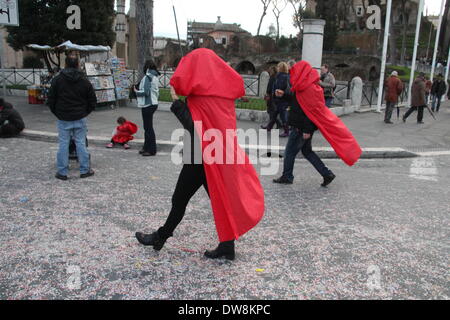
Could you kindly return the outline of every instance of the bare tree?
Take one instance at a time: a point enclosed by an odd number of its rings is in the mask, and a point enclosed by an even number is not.
[[[260,0],[263,5],[263,12],[261,16],[258,28],[257,33],[256,35],[259,36],[262,23],[267,13],[267,11],[272,1],[273,0]]]
[[[144,64],[146,60],[152,58],[153,56],[153,0],[136,0],[136,18],[137,48],[138,68],[138,72],[143,73]]]
[[[276,38],[277,42],[280,37],[280,28],[279,19],[281,15],[281,14],[285,9],[287,5],[287,0],[273,0],[273,10],[272,10],[276,20],[276,29],[277,33]]]

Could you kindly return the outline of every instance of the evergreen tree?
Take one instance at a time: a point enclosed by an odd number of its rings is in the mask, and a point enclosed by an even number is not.
[[[27,44],[34,44],[56,46],[68,40],[81,45],[108,45],[112,47],[115,41],[115,32],[113,31],[114,15],[114,0],[20,0],[19,5],[20,27],[7,27],[9,34],[7,40],[8,44],[16,50],[24,49]],[[65,12],[70,5],[78,5],[81,10],[81,30],[69,30],[66,24],[67,20],[70,15]]]
[[[338,34],[337,12],[336,7],[336,1],[332,0],[317,0],[316,13],[317,18],[324,19],[326,22],[324,33],[324,50],[333,50]]]

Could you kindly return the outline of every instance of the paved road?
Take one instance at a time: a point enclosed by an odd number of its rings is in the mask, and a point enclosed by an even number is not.
[[[98,173],[91,179],[80,180],[74,165],[69,182],[54,180],[56,144],[18,139],[0,140],[0,295],[0,299],[315,299],[382,299],[449,298],[449,200],[450,156],[396,160],[363,160],[352,169],[336,160],[326,161],[339,178],[327,189],[319,188],[320,178],[305,161],[298,161],[295,168],[296,180],[293,186],[279,186],[271,183],[272,176],[261,176],[266,195],[266,213],[263,221],[237,243],[237,261],[231,262],[205,260],[202,255],[204,250],[215,246],[217,240],[208,198],[202,189],[189,205],[185,219],[160,254],[138,245],[133,236],[136,230],[151,231],[160,226],[166,218],[180,167],[172,164],[168,153],[149,159],[138,157],[135,150],[92,148],[93,164]]]

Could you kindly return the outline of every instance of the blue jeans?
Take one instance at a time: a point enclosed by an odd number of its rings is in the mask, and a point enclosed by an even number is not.
[[[90,170],[90,157],[86,146],[87,126],[87,120],[86,118],[76,121],[66,121],[58,120],[57,123],[58,131],[59,149],[57,155],[57,167],[59,175],[67,176],[69,171],[69,147],[71,138],[73,138],[75,142],[78,159],[80,166],[80,174],[87,174]]]
[[[325,105],[329,108],[333,107],[332,106],[332,105],[334,98],[332,97],[325,97]]]
[[[297,129],[293,129],[290,134],[285,151],[284,160],[284,167],[283,176],[287,179],[292,182],[294,179],[293,173],[294,165],[297,154],[301,151],[306,160],[308,160],[323,177],[331,175],[332,173],[325,165],[319,157],[313,152],[312,147],[312,135],[310,139],[306,140],[303,139],[303,134]]]

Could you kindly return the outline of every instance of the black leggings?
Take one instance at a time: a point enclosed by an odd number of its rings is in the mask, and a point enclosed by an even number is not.
[[[164,226],[159,229],[158,232],[160,236],[166,238],[170,237],[183,218],[186,210],[187,205],[192,197],[197,191],[203,185],[209,197],[209,194],[206,177],[203,164],[185,164],[182,169],[172,198],[172,208],[170,213]]]

